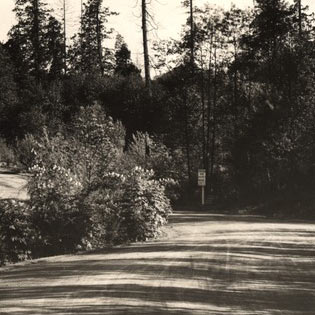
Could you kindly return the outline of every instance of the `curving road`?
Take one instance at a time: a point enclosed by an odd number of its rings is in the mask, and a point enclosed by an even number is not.
[[[315,314],[315,224],[280,222],[247,216],[217,215],[198,213],[178,212],[172,216],[170,225],[166,228],[164,236],[157,241],[83,254],[47,258],[6,267],[0,269],[0,314],[32,315],[37,314],[84,314],[88,315],[111,314],[275,314]]]
[[[28,195],[26,189],[28,177],[27,175],[15,174],[6,169],[0,167],[0,200],[3,199],[13,198],[16,199],[24,200],[28,199]]]

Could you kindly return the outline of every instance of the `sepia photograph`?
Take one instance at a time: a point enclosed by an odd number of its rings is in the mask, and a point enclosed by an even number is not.
[[[281,315],[315,315],[315,0],[0,0],[0,315],[130,315]]]

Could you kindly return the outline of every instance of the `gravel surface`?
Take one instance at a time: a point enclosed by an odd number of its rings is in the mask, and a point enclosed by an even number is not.
[[[51,257],[0,268],[0,314],[86,314],[90,315],[109,314],[279,314],[315,314],[315,224],[306,223],[280,222],[249,216],[215,215],[202,213],[178,212],[172,216],[170,225],[165,228],[165,234],[157,241],[74,255]]]
[[[29,199],[26,190],[27,178],[28,180],[27,175],[25,175],[10,173],[8,170],[0,168],[0,199],[13,198],[23,200]]]

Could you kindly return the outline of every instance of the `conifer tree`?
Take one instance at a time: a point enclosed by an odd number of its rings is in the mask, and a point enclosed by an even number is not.
[[[115,73],[119,74],[123,76],[128,76],[133,73],[135,74],[139,74],[140,70],[134,65],[131,59],[131,53],[129,49],[122,36],[121,35],[117,35],[116,39],[115,48]]]
[[[73,67],[82,72],[89,73],[93,73],[98,72],[102,77],[110,67],[111,61],[108,55],[110,54],[108,49],[106,50],[104,46],[104,40],[108,38],[112,32],[112,29],[108,29],[106,26],[109,17],[118,13],[114,12],[111,12],[108,7],[103,7],[103,0],[88,0],[83,6],[81,20],[81,27],[80,32],[74,40],[74,44],[72,48],[72,59]]]
[[[9,33],[9,39],[6,46],[18,70],[22,74],[28,74],[33,76],[38,83],[42,80],[52,67],[55,67],[56,61],[56,57],[57,53],[56,49],[63,50],[63,44],[58,43],[61,33],[61,29],[59,24],[47,8],[43,0],[16,0],[14,11],[16,15],[17,24],[12,27]]]

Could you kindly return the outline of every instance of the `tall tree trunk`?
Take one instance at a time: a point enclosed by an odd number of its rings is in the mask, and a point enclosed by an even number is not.
[[[213,94],[213,98],[212,119],[212,128],[211,147],[210,168],[210,191],[213,191],[214,187],[214,168],[216,156],[216,146],[217,124],[216,110],[217,102],[217,52],[215,47],[214,50],[214,67]]]
[[[299,27],[299,35],[301,38],[302,34],[302,9],[302,0],[298,0],[298,11]]]
[[[234,124],[233,129],[234,127],[234,137],[236,140],[237,130],[238,110],[238,73],[236,65],[237,59],[237,42],[235,36],[234,39],[234,64],[235,62],[233,77],[233,108]]]
[[[213,122],[211,121],[213,108],[212,103],[213,105],[212,98],[212,93],[211,88],[213,83],[212,76],[212,67],[213,53],[213,49],[214,43],[213,45],[214,38],[213,40],[214,35],[212,34],[210,42],[210,54],[208,67],[207,94],[207,122],[206,143],[206,165],[205,165],[207,180],[207,190],[209,190],[210,192],[211,186],[210,184],[211,180],[210,173],[211,173],[210,169],[211,161],[210,163],[211,153],[210,151],[211,147],[211,133],[212,129],[211,127]]]
[[[147,32],[148,34],[147,27],[147,0],[142,0],[142,22],[143,42],[144,62],[145,77],[145,81],[147,90],[150,97],[152,96],[152,90],[150,72],[149,54],[148,47],[148,43]]]
[[[193,0],[190,0],[190,33],[191,31],[190,38],[190,59],[192,70],[193,72],[194,70],[194,64],[195,60],[194,51],[194,22],[193,5]]]
[[[97,5],[96,19],[97,35],[96,33],[97,39],[97,46],[98,54],[99,64],[101,75],[102,77],[104,74],[105,70],[103,61],[102,44],[102,37],[100,23],[100,19],[99,15],[100,9],[100,0]]]
[[[206,113],[205,94],[205,87],[204,70],[204,66],[203,59],[201,59],[202,68],[201,77],[201,93],[202,113],[202,158],[203,160],[202,164],[204,169],[206,169],[206,161],[207,157],[206,152]]]
[[[37,82],[39,82],[40,78],[40,49],[39,20],[39,0],[33,0],[33,12],[34,16],[33,23],[33,38],[34,60],[35,74]]]
[[[64,48],[63,54],[64,64],[64,73],[66,76],[67,72],[67,38],[66,19],[66,0],[63,0],[63,26]]]
[[[188,109],[187,98],[187,90],[184,90],[184,110],[185,136],[186,151],[187,165],[187,172],[189,183],[190,183],[192,178],[191,167],[191,163],[190,144],[190,140],[189,123]]]

